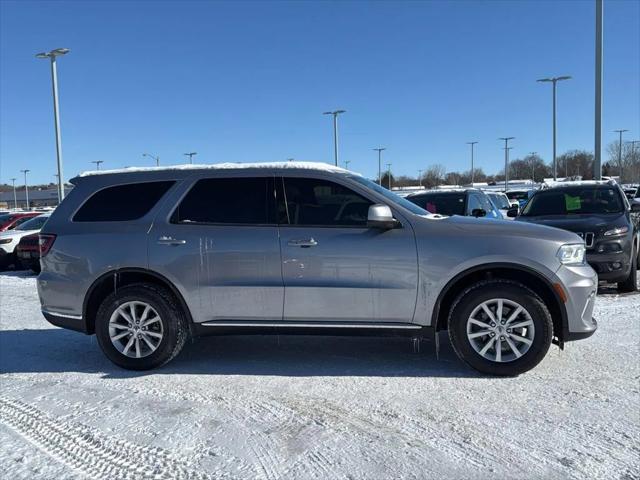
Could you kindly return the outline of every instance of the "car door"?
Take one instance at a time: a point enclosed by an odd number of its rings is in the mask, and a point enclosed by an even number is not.
[[[284,321],[350,322],[367,323],[400,323],[413,321],[417,292],[418,275],[416,245],[412,228],[405,220],[400,228],[385,230],[367,227],[368,208],[375,202],[347,182],[310,176],[297,176],[290,174],[282,178],[278,194],[278,215],[280,219],[280,244],[282,252],[282,266],[285,289]]]
[[[164,274],[181,287],[189,302],[195,322],[282,320],[284,288],[282,278],[280,248],[274,213],[274,185],[272,176],[219,175],[214,178],[198,178],[164,219],[157,219],[150,233],[149,249],[150,267]]]

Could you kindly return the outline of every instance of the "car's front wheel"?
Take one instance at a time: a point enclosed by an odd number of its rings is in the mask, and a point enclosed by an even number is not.
[[[553,326],[551,316],[544,302],[532,291],[518,282],[497,279],[478,282],[464,290],[455,300],[450,312],[449,323],[449,335],[456,354],[465,362],[478,371],[491,375],[514,376],[525,372],[536,366],[546,355],[552,340]]]
[[[95,327],[98,343],[105,354],[112,362],[121,367],[134,370],[146,370],[160,366],[174,358],[184,346],[188,336],[188,330],[182,311],[171,294],[165,289],[149,284],[136,284],[119,288],[104,299],[97,313]]]
[[[620,292],[633,292],[637,291],[637,265],[638,259],[636,250],[634,245],[634,249],[632,253],[632,262],[629,273],[628,277],[623,281],[618,283],[617,287]]]

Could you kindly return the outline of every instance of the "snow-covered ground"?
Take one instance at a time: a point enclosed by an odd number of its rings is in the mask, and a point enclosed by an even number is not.
[[[209,337],[187,346],[180,356],[164,368],[146,373],[127,372],[112,365],[101,353],[94,338],[52,327],[40,315],[34,277],[22,272],[4,272],[0,279],[0,477],[10,479],[96,478],[113,479],[222,479],[371,479],[395,478],[640,479],[640,294],[619,296],[612,290],[602,291],[597,304],[598,332],[590,339],[569,344],[563,353],[554,346],[539,367],[518,378],[488,378],[476,374],[458,361],[444,335],[440,360],[436,360],[433,345],[427,341],[416,355],[407,339],[299,337]]]

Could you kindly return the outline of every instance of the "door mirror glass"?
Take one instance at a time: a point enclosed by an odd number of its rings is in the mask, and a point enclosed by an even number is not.
[[[510,208],[507,211],[507,217],[512,218],[517,217],[519,208],[515,206]]]
[[[486,210],[479,208],[477,208],[472,210],[472,216],[477,218],[481,217],[485,217],[487,213]]]
[[[371,228],[390,229],[397,227],[399,223],[393,216],[391,209],[387,205],[381,204],[374,204],[369,207],[368,211],[367,226]]]

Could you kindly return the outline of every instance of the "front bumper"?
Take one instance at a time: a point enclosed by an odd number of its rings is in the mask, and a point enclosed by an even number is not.
[[[561,283],[567,294],[567,299],[565,303],[565,307],[567,315],[567,329],[564,333],[564,341],[571,341],[586,338],[592,335],[597,329],[597,322],[593,317],[598,281],[598,276],[594,270],[588,265],[580,266],[563,266],[555,273],[562,282]]]
[[[587,253],[587,261],[592,268],[596,271],[600,280],[612,282],[624,281],[628,276],[631,268],[630,253],[625,251],[620,251],[622,252],[605,254],[597,253]]]

